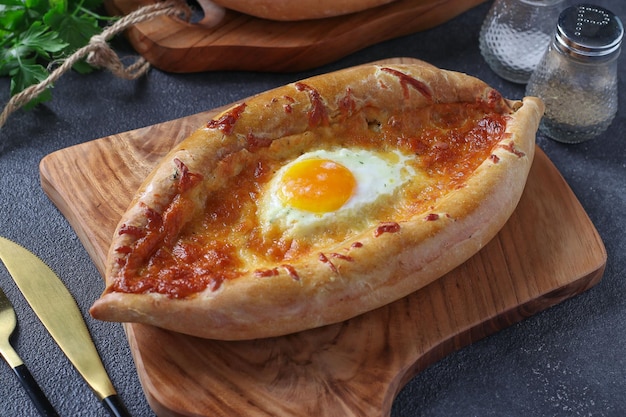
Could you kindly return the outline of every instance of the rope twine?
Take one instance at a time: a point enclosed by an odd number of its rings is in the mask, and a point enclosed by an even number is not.
[[[53,84],[76,63],[82,59],[86,59],[89,64],[95,67],[109,69],[115,76],[129,80],[133,80],[145,74],[150,69],[150,64],[142,57],[137,58],[134,63],[128,66],[124,66],[117,54],[112,50],[108,43],[110,39],[134,25],[162,16],[176,16],[188,20],[191,15],[191,11],[186,3],[180,0],[167,0],[158,2],[152,5],[144,6],[121,18],[98,34],[91,37],[89,43],[76,51],[51,72],[49,76],[41,82],[30,86],[11,98],[0,115],[0,128],[4,125],[11,114],[38,96]]]

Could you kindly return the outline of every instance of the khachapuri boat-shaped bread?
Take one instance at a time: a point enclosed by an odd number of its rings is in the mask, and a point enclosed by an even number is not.
[[[277,336],[343,321],[401,298],[429,284],[470,258],[495,236],[513,212],[521,196],[534,155],[536,130],[544,109],[541,100],[531,97],[512,102],[475,77],[421,63],[402,65],[366,65],[317,76],[274,89],[238,103],[212,119],[172,150],[146,179],[118,225],[108,254],[105,291],[91,308],[91,315],[100,320],[144,323],[204,338],[235,340]]]
[[[305,20],[326,18],[340,16],[358,12],[370,9],[393,2],[398,0],[300,0],[296,1],[292,0],[257,0],[253,1],[245,0],[213,0],[213,3],[221,6],[227,9],[235,10],[245,14],[265,19],[280,21],[301,21]]]

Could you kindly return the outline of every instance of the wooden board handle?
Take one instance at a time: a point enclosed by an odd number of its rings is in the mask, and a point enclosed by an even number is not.
[[[176,18],[163,16],[137,25],[128,30],[127,36],[134,48],[155,67],[169,72],[193,72],[223,70],[246,70],[276,72],[301,71],[327,64],[356,51],[382,41],[428,29],[438,25],[485,1],[481,0],[397,0],[389,4],[344,16],[296,22],[270,21],[228,10],[215,26],[203,19],[196,23],[188,23]],[[155,0],[106,0],[105,4],[109,13],[115,15],[125,15],[143,5],[153,4]]]

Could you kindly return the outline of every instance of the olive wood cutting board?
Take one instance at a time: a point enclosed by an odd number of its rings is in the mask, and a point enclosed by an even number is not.
[[[286,336],[261,340],[229,342],[201,339],[145,325],[126,324],[125,328],[141,382],[149,403],[158,416],[345,416],[364,417],[389,415],[394,398],[408,380],[429,365],[458,349],[586,290],[600,281],[606,262],[606,253],[600,237],[581,205],[558,171],[545,154],[538,148],[523,196],[514,214],[495,238],[470,260],[428,286],[394,303],[341,323]],[[104,270],[104,260],[114,228],[139,184],[168,150],[215,114],[213,110],[164,123],[91,141],[49,154],[41,161],[40,170],[43,189],[72,225],[100,272]]]
[[[250,70],[275,72],[298,71],[314,68],[336,60],[365,47],[387,40],[432,28],[485,1],[481,0],[396,0],[385,5],[339,17],[292,22],[276,21],[258,18],[230,10],[215,24],[209,24],[211,12],[205,13],[199,18],[188,22],[176,17],[163,16],[132,26],[125,34],[136,51],[155,67],[169,72],[193,72],[215,70]],[[113,15],[126,15],[142,6],[155,4],[158,0],[105,0],[107,12]],[[197,0],[202,10],[211,9],[206,4],[208,0]]]

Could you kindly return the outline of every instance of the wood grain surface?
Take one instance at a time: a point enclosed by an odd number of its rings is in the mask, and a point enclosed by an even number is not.
[[[515,212],[499,234],[473,258],[430,285],[396,302],[345,322],[282,337],[252,341],[228,342],[200,339],[144,325],[126,324],[127,335],[141,382],[150,405],[159,416],[388,416],[396,394],[412,376],[449,353],[582,292],[600,281],[606,261],[604,245],[590,220],[561,175],[543,152],[539,148],[522,198]],[[100,272],[104,271],[104,260],[114,229],[138,185],[168,150],[217,112],[209,111],[180,119],[92,141],[52,153],[41,161],[40,170],[43,189],[72,225]]]
[[[250,70],[276,72],[299,71],[314,68],[334,61],[356,51],[379,42],[432,28],[485,1],[481,0],[397,0],[386,5],[340,17],[294,22],[285,22],[262,19],[228,10],[216,26],[206,25],[206,18],[196,22],[187,22],[178,18],[165,16],[135,25],[126,34],[134,49],[155,67],[169,72],[194,72],[212,70]],[[157,0],[106,0],[105,4],[109,13],[113,15],[125,15],[144,5],[154,4]]]

